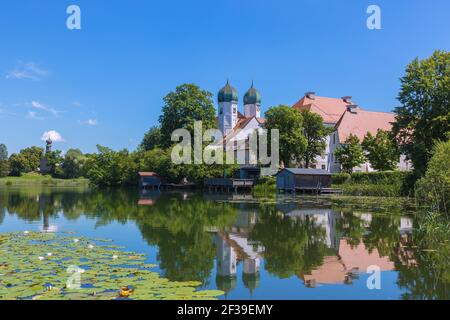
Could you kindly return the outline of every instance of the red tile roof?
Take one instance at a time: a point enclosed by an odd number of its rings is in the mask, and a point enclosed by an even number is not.
[[[367,133],[369,132],[375,135],[379,129],[390,131],[392,128],[392,123],[396,121],[394,113],[366,111],[361,109],[357,109],[355,114],[349,111],[346,111],[338,122],[335,127],[338,132],[340,142],[344,142],[350,134],[354,134],[362,141]]]
[[[144,177],[158,177],[159,175],[157,173],[153,172],[139,172],[139,174],[138,172],[139,176]]]
[[[300,111],[304,110],[308,110],[322,116],[324,122],[327,123],[336,124],[339,120],[344,112],[347,110],[347,106],[352,105],[352,103],[346,102],[342,99],[336,98],[332,98],[316,96],[314,99],[310,99],[305,96],[292,107]]]

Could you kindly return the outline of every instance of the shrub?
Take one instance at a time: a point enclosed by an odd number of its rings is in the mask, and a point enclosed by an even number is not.
[[[420,204],[431,206],[432,209],[449,215],[450,208],[450,141],[446,142],[441,142],[437,143],[434,149],[434,154],[429,162],[425,176],[416,182],[415,192],[416,198]]]
[[[350,182],[351,178],[351,175],[347,173],[339,173],[337,174],[333,174],[332,177],[332,183],[335,184],[339,185],[345,183]]]
[[[339,188],[343,189],[345,194],[352,195],[381,196],[387,196],[391,197],[402,196],[409,196],[412,192],[412,180],[413,173],[404,171],[383,171],[385,172],[354,173],[350,174],[346,173],[334,174],[332,177],[333,184],[339,186]]]

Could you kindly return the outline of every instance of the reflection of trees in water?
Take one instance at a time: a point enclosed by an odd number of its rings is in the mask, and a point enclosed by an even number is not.
[[[165,276],[173,280],[198,280],[206,283],[214,262],[216,251],[211,233],[204,231],[210,227],[222,229],[235,223],[238,211],[245,210],[252,206],[252,210],[258,212],[258,219],[249,233],[250,240],[260,243],[265,249],[265,268],[270,272],[280,277],[288,277],[302,272],[306,273],[321,265],[324,256],[330,254],[325,244],[325,229],[316,223],[312,217],[292,218],[280,214],[272,203],[255,208],[255,204],[234,204],[206,200],[199,195],[191,194],[186,198],[179,194],[162,194],[152,206],[138,206],[139,195],[136,189],[125,190],[117,189],[88,192],[56,189],[45,191],[0,191],[0,225],[4,219],[6,211],[26,221],[43,221],[44,227],[48,224],[49,218],[61,213],[66,219],[76,220],[83,215],[96,220],[98,226],[114,222],[125,223],[132,220],[138,225],[143,237],[149,244],[158,246],[159,250],[158,260]],[[364,220],[360,215],[348,212],[342,214],[336,225],[337,233],[348,240],[350,244],[357,245],[362,240],[369,251],[377,250],[381,255],[390,257],[399,273],[398,285],[407,291],[402,298],[409,299],[450,299],[449,282],[450,249],[448,243],[438,246],[438,250],[434,252],[421,251],[430,247],[425,236],[414,230],[412,234],[400,236],[400,216],[394,214],[372,215],[370,220]],[[244,279],[245,283],[255,279]]]
[[[230,204],[204,201],[201,197],[192,195],[187,202],[180,197],[175,195],[168,197],[162,197],[151,207],[147,215],[139,215],[137,222],[144,238],[148,243],[159,247],[158,259],[160,263],[160,267],[164,272],[164,276],[172,280],[198,280],[206,284],[213,266],[216,250],[211,233],[206,232],[207,227],[223,227],[232,223],[236,218],[236,211]]]
[[[450,246],[449,239],[439,239],[437,242],[429,237],[420,232],[419,222],[423,218],[419,217],[414,222],[414,227],[412,235],[403,237],[402,241],[402,245],[398,250],[397,258],[395,261],[396,269],[399,271],[398,284],[401,288],[406,289],[407,292],[403,294],[402,298],[409,300],[450,299]]]
[[[314,218],[307,216],[301,219],[288,217],[278,212],[273,205],[261,206],[260,216],[249,237],[253,241],[258,241],[265,249],[264,253],[265,267],[271,273],[276,275],[281,278],[285,278],[302,273],[310,272],[314,268],[322,264],[323,259],[328,249],[325,243],[325,231],[323,227],[317,224]]]

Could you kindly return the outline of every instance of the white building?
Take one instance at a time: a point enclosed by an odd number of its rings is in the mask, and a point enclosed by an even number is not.
[[[331,127],[335,130],[327,137],[327,146],[323,156],[317,157],[315,166],[320,169],[327,170],[334,173],[341,171],[341,165],[336,159],[334,152],[338,146],[344,143],[350,134],[356,135],[359,139],[362,142],[367,133],[371,133],[376,136],[378,129],[390,131],[395,120],[395,116],[393,113],[368,111],[361,108],[352,102],[352,97],[346,96],[339,99],[335,98],[319,97],[313,92],[309,92],[299,101],[292,107],[300,111],[308,110],[321,116],[325,126]],[[354,172],[369,172],[374,171],[369,162],[367,162],[356,168],[354,168]],[[410,170],[412,165],[401,155],[398,166],[400,170]]]

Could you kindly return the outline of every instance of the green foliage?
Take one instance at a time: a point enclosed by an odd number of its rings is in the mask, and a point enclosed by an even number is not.
[[[226,176],[230,178],[239,167],[236,165],[221,165],[217,164],[213,165],[199,164],[174,164],[171,159],[171,149],[165,149],[155,148],[155,149],[144,152],[139,155],[140,163],[139,165],[140,171],[152,171],[157,173],[168,180],[168,182],[179,183],[183,178],[187,178],[188,181],[201,185],[205,178],[217,178]]]
[[[362,147],[366,152],[366,156],[369,161],[374,169],[382,171],[394,170],[397,166],[399,159],[399,155],[394,140],[390,137],[389,133],[383,130],[379,129],[374,137],[369,131],[365,137],[362,143]]]
[[[308,168],[310,164],[314,163],[317,156],[322,156],[326,148],[326,140],[328,135],[332,132],[333,128],[328,128],[323,125],[323,120],[321,116],[311,112],[309,110],[305,110],[301,112],[303,119],[303,131],[307,142],[307,146],[303,156],[303,160],[306,168]]]
[[[276,177],[268,176],[263,176],[258,179],[252,191],[253,196],[260,198],[273,198],[275,197],[277,192],[276,187]]]
[[[412,173],[403,171],[380,171],[376,172],[360,172],[349,174],[347,173],[333,174],[332,179],[333,186],[343,189],[345,195],[364,196],[397,197],[410,195],[411,191],[411,187],[409,184],[410,177]]]
[[[335,154],[336,159],[340,162],[344,171],[348,173],[352,173],[354,167],[361,165],[365,161],[364,152],[357,136],[350,133],[350,136],[346,139],[345,143],[341,145],[336,149]]]
[[[69,149],[65,155],[61,167],[63,171],[65,179],[66,178],[72,179],[82,177],[84,174],[84,168],[87,158],[79,149]]]
[[[401,185],[383,184],[343,184],[338,186],[343,190],[345,195],[358,196],[365,196],[386,197],[398,197],[402,195],[401,190],[402,192]]]
[[[337,173],[332,175],[332,184],[339,185],[341,184],[350,182],[351,178],[351,175],[348,173]]]
[[[211,93],[200,88],[194,84],[184,84],[177,87],[175,91],[165,96],[162,114],[159,119],[161,134],[161,143],[163,147],[168,147],[172,145],[171,136],[174,130],[183,128],[189,130],[193,136],[194,121],[202,121],[203,129],[204,130],[216,127],[215,109]]]
[[[43,148],[33,146],[25,149],[21,150],[19,154],[12,154],[9,159],[10,165],[11,174],[16,176],[20,176],[21,174],[36,171],[39,167],[41,159],[43,155]]]
[[[278,129],[279,131],[279,143],[280,161],[287,167],[291,166],[292,163],[296,163],[304,156],[307,146],[307,141],[303,133],[303,117],[297,110],[285,105],[280,105],[275,107],[271,107],[265,114],[266,118],[265,126],[267,130]]]
[[[450,215],[450,140],[446,142],[438,142],[433,150],[434,154],[430,161],[429,160],[428,168],[424,177],[417,181],[415,191],[417,200],[422,204],[431,206],[433,210],[439,211]]]
[[[60,178],[63,174],[63,172],[60,166],[63,161],[60,150],[56,150],[54,151],[46,152],[45,157],[47,160],[47,164],[50,168],[50,172],[49,173],[53,176],[60,176]]]
[[[105,147],[98,145],[98,152],[89,156],[86,162],[86,176],[92,184],[99,186],[111,186],[130,185],[137,184],[137,179],[138,166],[133,154],[131,154],[126,150],[117,151],[117,152]]]
[[[10,168],[9,161],[7,160],[0,160],[0,178],[2,178],[8,176],[10,172]]]
[[[139,146],[139,150],[142,151],[147,151],[153,149],[162,145],[162,138],[161,129],[156,126],[152,126],[147,133],[146,132],[142,141]]]
[[[416,59],[407,66],[405,76],[401,78],[401,90],[398,98],[402,106],[395,108],[396,118],[393,128],[393,132],[397,138],[401,152],[407,155],[411,160],[419,176],[424,176],[428,162],[432,155],[432,150],[435,140],[445,141],[448,139],[447,135],[450,131],[450,53],[445,51],[435,51],[431,57],[423,60]]]

